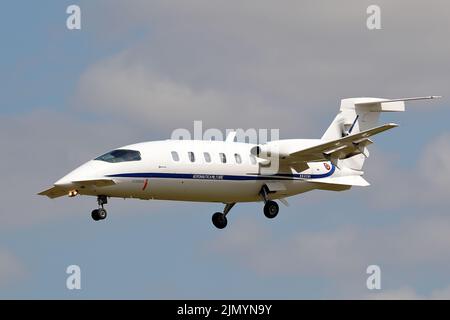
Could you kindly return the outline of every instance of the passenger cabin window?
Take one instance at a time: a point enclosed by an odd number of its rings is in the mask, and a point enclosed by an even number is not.
[[[223,153],[219,153],[220,159],[222,163],[226,163],[226,155]]]
[[[236,153],[234,156],[235,156],[235,160],[237,164],[241,164],[242,163],[242,159],[240,155]]]
[[[119,149],[112,151],[101,156],[95,159],[96,160],[103,161],[111,163],[116,163],[134,161],[139,161],[141,160],[141,156],[139,151],[122,149]]]
[[[206,163],[210,163],[211,161],[211,157],[209,153],[208,152],[204,152],[204,158]]]
[[[195,162],[195,156],[193,152],[188,152],[188,157],[191,162]]]
[[[171,153],[173,161],[178,162],[180,160],[179,157],[178,153],[174,151],[171,152]]]
[[[255,165],[257,163],[256,160],[256,159],[254,155],[250,155],[250,160],[251,164]]]

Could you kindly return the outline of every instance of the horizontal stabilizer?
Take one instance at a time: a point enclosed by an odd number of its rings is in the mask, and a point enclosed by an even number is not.
[[[360,102],[355,100],[354,105],[357,107],[361,107],[365,106],[371,108],[371,112],[387,112],[391,111],[392,112],[405,111],[405,106],[404,102],[408,101],[427,100],[441,98],[441,96],[427,96],[423,97],[416,97],[408,98],[392,99],[370,98],[362,98]]]

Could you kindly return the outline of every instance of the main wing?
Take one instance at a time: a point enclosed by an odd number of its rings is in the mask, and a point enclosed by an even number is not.
[[[360,154],[365,152],[365,147],[373,142],[368,138],[380,133],[398,126],[398,124],[390,123],[354,134],[349,135],[340,139],[330,141],[305,149],[292,152],[286,157],[284,159],[285,162],[294,164],[311,162],[316,161],[334,161],[340,159],[346,159],[355,155]]]

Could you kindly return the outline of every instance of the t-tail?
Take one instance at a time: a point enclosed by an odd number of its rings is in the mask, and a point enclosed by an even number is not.
[[[340,139],[350,135],[362,132],[375,128],[379,124],[380,113],[385,112],[401,112],[405,111],[405,101],[427,100],[441,97],[439,96],[427,96],[425,97],[419,97],[396,99],[370,98],[350,98],[341,100],[340,111],[325,132],[321,139],[325,141],[330,141]],[[339,160],[339,167],[360,171],[363,167],[365,159],[369,157],[369,153],[366,146],[364,146],[362,152],[354,156],[344,159]]]

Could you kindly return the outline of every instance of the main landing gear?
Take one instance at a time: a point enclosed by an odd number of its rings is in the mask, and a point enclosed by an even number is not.
[[[219,229],[222,229],[226,227],[227,225],[227,220],[226,216],[235,204],[236,203],[228,203],[230,204],[226,204],[223,214],[222,212],[218,212],[214,213],[212,217],[212,221],[215,227]]]
[[[266,185],[264,185],[261,190],[260,194],[263,199],[265,204],[263,209],[264,213],[264,214],[267,218],[271,219],[275,218],[278,214],[279,212],[279,208],[278,204],[274,201],[268,199],[267,194],[268,196],[269,191]]]
[[[261,190],[260,193],[261,198],[263,199],[265,204],[263,210],[264,214],[267,218],[272,219],[277,216],[279,212],[279,208],[278,204],[274,201],[268,199],[267,194],[268,196],[269,191],[266,185],[264,185]],[[219,229],[224,229],[227,225],[227,220],[226,216],[236,203],[230,203],[225,205],[224,212],[216,212],[212,217],[212,221],[215,227]]]
[[[97,200],[99,207],[99,209],[96,209],[92,211],[91,215],[93,220],[97,221],[106,219],[107,215],[107,211],[104,209],[104,205],[108,203],[107,198],[106,196],[99,196],[98,195]]]

